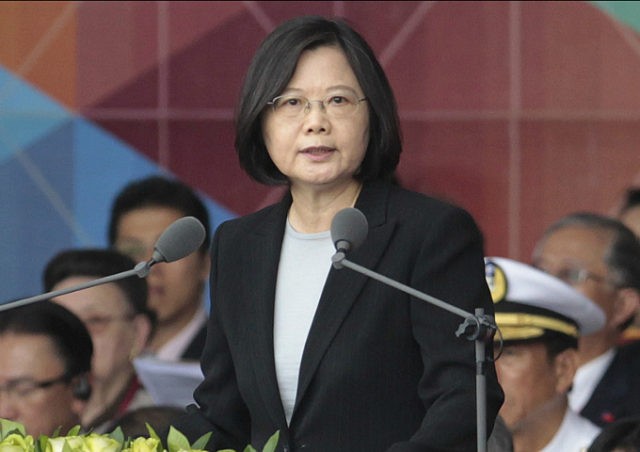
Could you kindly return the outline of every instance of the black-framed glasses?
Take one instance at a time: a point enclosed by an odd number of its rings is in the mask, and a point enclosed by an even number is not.
[[[298,118],[310,111],[312,103],[320,103],[327,115],[333,118],[345,118],[353,115],[358,109],[361,102],[367,100],[366,96],[359,99],[355,93],[334,93],[320,100],[310,100],[304,96],[292,94],[287,94],[275,97],[273,100],[267,103],[276,115],[286,118]]]
[[[13,401],[20,401],[28,397],[35,392],[42,389],[47,389],[57,384],[64,383],[69,383],[71,379],[67,373],[60,375],[60,376],[44,380],[38,380],[28,377],[14,379],[0,385],[0,393],[6,393],[8,398]]]

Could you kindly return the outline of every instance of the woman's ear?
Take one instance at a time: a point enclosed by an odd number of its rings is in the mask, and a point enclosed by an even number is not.
[[[578,367],[578,354],[576,349],[572,348],[568,348],[559,353],[554,359],[554,370],[556,378],[556,393],[565,393],[569,391],[573,383],[573,380]]]

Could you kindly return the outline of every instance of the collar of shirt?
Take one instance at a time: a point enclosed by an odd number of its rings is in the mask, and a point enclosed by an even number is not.
[[[207,314],[202,306],[195,314],[189,323],[175,336],[157,351],[155,355],[157,358],[170,361],[179,361],[184,351],[188,346],[191,341],[196,335],[202,326],[206,324]]]
[[[595,388],[603,376],[614,357],[616,349],[612,348],[603,354],[579,367],[574,377],[572,388],[569,394],[569,404],[572,410],[579,413],[591,397]]]

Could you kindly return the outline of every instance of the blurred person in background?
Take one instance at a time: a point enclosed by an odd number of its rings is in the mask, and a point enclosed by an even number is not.
[[[202,223],[206,231],[205,240],[198,251],[174,262],[153,266],[147,278],[149,293],[149,305],[157,314],[157,327],[148,349],[159,358],[167,360],[198,360],[204,347],[207,316],[204,305],[204,289],[209,273],[209,219],[206,206],[191,188],[179,181],[159,176],[152,176],[144,179],[133,181],[122,189],[112,204],[108,233],[108,238],[111,245],[137,262],[148,260],[152,255],[154,245],[161,234],[171,223],[185,216],[193,216]]]
[[[622,205],[619,210],[617,218],[630,229],[640,238],[640,187],[632,187],[627,190],[624,197]],[[633,324],[624,331],[622,341],[622,343],[640,339],[640,310],[636,312]]]
[[[562,218],[547,228],[535,247],[532,260],[535,266],[561,279],[596,303],[605,312],[606,320],[604,327],[598,331],[579,337],[579,366],[570,395],[570,403],[572,408],[601,427],[620,418],[640,414],[640,341],[619,346],[624,330],[632,323],[640,305],[640,243],[633,232],[616,219],[592,213],[575,213]]]
[[[147,289],[145,279],[133,276],[113,282],[92,287],[57,297],[52,300],[75,313],[86,325],[93,340],[94,350],[92,365],[93,391],[82,417],[82,426],[102,434],[113,419],[132,409],[153,404],[151,397],[143,388],[136,375],[132,360],[146,349],[152,334],[155,315],[147,306]],[[130,258],[114,250],[98,249],[70,249],[57,254],[46,266],[43,278],[46,291],[61,290],[100,278],[132,269],[136,265]]]
[[[93,348],[90,335],[82,321],[64,307],[45,301],[5,310],[0,313],[0,348],[2,355],[0,359],[0,417],[24,424],[26,433],[36,438],[41,435],[52,435],[58,427],[63,435],[73,427],[81,424],[81,418],[91,393],[90,373]]]
[[[604,312],[586,297],[554,277],[530,266],[507,258],[492,257],[486,259],[486,276],[495,306],[495,317],[499,332],[496,336],[496,368],[499,381],[505,393],[505,401],[499,413],[511,432],[514,452],[542,451],[547,452],[583,452],[599,432],[600,428],[571,409],[568,403],[568,395],[578,364],[578,337],[601,328],[604,324]]]

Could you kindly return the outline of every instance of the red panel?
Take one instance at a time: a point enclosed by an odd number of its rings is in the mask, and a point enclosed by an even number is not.
[[[73,108],[75,104],[76,68],[76,13],[77,3],[64,1],[52,2],[35,1],[31,2],[11,1],[9,2],[0,2],[0,64],[28,82],[38,87],[59,102]]]

